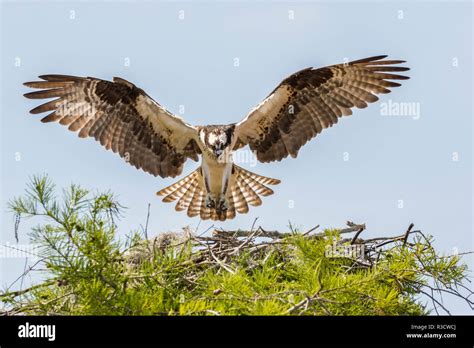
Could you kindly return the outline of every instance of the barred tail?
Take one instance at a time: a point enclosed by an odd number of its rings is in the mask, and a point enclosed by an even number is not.
[[[262,204],[261,196],[267,196],[273,194],[273,190],[265,186],[279,184],[280,180],[262,176],[256,174],[246,170],[234,164],[232,178],[232,184],[226,195],[227,205],[227,210],[218,210],[206,206],[207,193],[204,186],[200,167],[186,177],[171,185],[157,192],[157,195],[164,196],[163,202],[168,202],[177,201],[175,208],[176,212],[186,210],[189,217],[199,216],[204,220],[210,219],[224,221],[227,219],[233,219],[237,213],[246,214],[249,209],[248,205],[257,206]]]
[[[193,208],[193,204],[195,205],[197,198],[201,196],[205,197],[205,192],[202,187],[202,181],[200,167],[184,178],[173,184],[155,193],[160,196],[165,196],[162,200],[164,202],[170,202],[178,200],[174,210],[181,211],[188,209],[188,216],[196,216],[195,212]]]
[[[280,183],[280,180],[262,176],[244,169],[234,164],[234,182],[228,195],[228,199],[232,201],[232,208],[237,212],[242,214],[247,213],[249,209],[248,205],[257,206],[261,205],[262,203],[260,196],[268,196],[273,194],[273,190],[267,187],[266,185],[275,185]]]

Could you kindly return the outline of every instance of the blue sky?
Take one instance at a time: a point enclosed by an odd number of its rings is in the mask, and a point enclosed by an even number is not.
[[[418,229],[435,237],[437,247],[447,253],[473,251],[472,151],[472,4],[468,2],[222,2],[50,2],[31,2],[6,2],[2,3],[1,156],[1,243],[14,243],[13,218],[6,210],[6,202],[23,191],[30,175],[47,173],[60,188],[74,182],[84,187],[115,192],[128,209],[120,225],[122,235],[145,223],[148,202],[152,205],[149,229],[151,234],[198,225],[199,220],[174,211],[174,205],[161,203],[155,192],[177,180],[156,178],[134,168],[90,139],[84,140],[57,124],[41,124],[38,117],[27,113],[37,102],[22,98],[28,90],[22,83],[50,73],[91,76],[107,79],[120,76],[136,84],[172,112],[179,113],[191,124],[222,124],[239,121],[286,76],[308,66],[322,66],[387,53],[391,58],[407,60],[411,79],[364,110],[356,110],[353,116],[341,120],[302,148],[297,159],[268,164],[241,165],[259,174],[282,179],[274,195],[263,199],[263,205],[230,221],[213,225],[229,229],[249,228],[256,217],[263,228],[285,230],[289,222],[304,230],[319,224],[323,227],[342,227],[347,220],[368,224],[365,236],[402,234],[412,221]],[[11,283],[23,270],[25,259],[0,259],[0,286]],[[408,102],[417,110],[416,114],[387,115],[382,108]],[[471,313],[468,306],[448,297],[445,301],[454,313]],[[20,227],[20,242],[27,243],[28,223]],[[186,163],[183,176],[199,165],[193,161]],[[201,222],[200,231],[212,226],[211,222]],[[465,259],[473,269],[473,257]]]

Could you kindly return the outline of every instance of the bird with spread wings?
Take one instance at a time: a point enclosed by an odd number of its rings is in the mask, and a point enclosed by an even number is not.
[[[62,75],[40,75],[41,81],[26,82],[25,86],[41,89],[24,95],[28,98],[37,99],[57,98],[30,110],[32,114],[50,112],[41,122],[58,122],[82,137],[93,137],[107,149],[117,153],[132,165],[156,176],[173,178],[182,173],[184,163],[189,158],[197,161],[201,155],[201,165],[191,173],[177,182],[157,192],[165,202],[177,201],[176,211],[186,210],[188,216],[222,221],[234,218],[237,213],[248,213],[249,205],[256,206],[263,204],[260,196],[270,196],[274,191],[267,186],[278,184],[279,180],[255,174],[233,163],[232,153],[248,144],[259,162],[280,161],[289,155],[295,159],[300,148],[323,130],[337,123],[340,117],[351,115],[353,107],[362,108],[378,100],[377,94],[390,93],[390,88],[401,86],[395,81],[409,78],[396,73],[410,69],[397,65],[405,61],[397,60],[387,60],[385,56],[376,56],[346,63],[319,68],[306,68],[287,77],[258,105],[241,122],[225,125],[192,126],[179,117],[169,112],[134,84],[117,77],[112,82],[91,77],[81,77]]]

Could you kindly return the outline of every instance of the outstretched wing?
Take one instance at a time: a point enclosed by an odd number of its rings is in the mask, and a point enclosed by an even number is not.
[[[79,137],[93,137],[108,149],[117,153],[132,165],[156,176],[167,177],[174,177],[180,174],[187,158],[198,159],[199,148],[196,143],[197,133],[196,129],[165,109],[151,98],[141,89],[121,78],[114,78],[113,82],[90,77],[82,77],[59,75],[45,75],[39,77],[44,81],[25,82],[26,86],[43,90],[26,93],[25,97],[33,99],[56,98],[29,111],[33,114],[53,111],[42,119],[42,123],[56,121],[75,132],[79,131]]]
[[[377,56],[342,64],[334,65],[317,69],[309,68],[300,71],[283,80],[272,93],[240,122],[236,126],[234,134],[237,140],[234,150],[249,144],[251,150],[255,152],[258,160],[262,162],[279,161],[289,155],[295,159],[300,148],[324,129],[330,127],[337,122],[339,117],[353,114],[351,108],[366,108],[367,104],[378,100],[375,94],[391,92],[388,88],[401,86],[400,84],[388,80],[403,80],[409,77],[392,73],[409,70],[409,68],[393,65],[405,62],[400,60],[383,60],[387,56]]]

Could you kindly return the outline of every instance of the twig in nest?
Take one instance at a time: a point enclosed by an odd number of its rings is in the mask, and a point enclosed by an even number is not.
[[[225,230],[215,229],[213,232],[213,236],[232,237],[247,237],[251,235],[253,235],[254,231],[240,230]],[[256,230],[259,230],[259,236],[266,237],[274,239],[280,239],[292,235],[292,233],[285,233],[277,231],[268,231],[264,230],[261,226]]]
[[[359,225],[360,227],[356,234],[354,235],[353,239],[352,239],[350,244],[352,245],[353,244],[357,241],[358,236],[363,232],[361,231],[364,231],[366,227],[365,228],[365,224],[361,224],[363,225]]]
[[[405,246],[407,242],[408,237],[411,231],[414,226],[414,225],[415,224],[411,223],[408,228],[404,236],[403,242],[403,246]]]
[[[200,241],[199,238],[192,237],[194,238],[192,239],[196,241],[200,244],[206,247],[209,252],[210,256],[223,268],[232,274],[235,274],[235,271],[233,270],[223,262],[219,259],[216,256],[213,252],[209,245]]]
[[[363,230],[365,230],[366,227],[365,224],[356,224],[350,221],[346,221],[348,222],[346,223],[348,227],[343,229],[339,230],[339,233],[346,233],[358,231],[362,229]]]
[[[302,234],[302,236],[306,236],[320,227],[319,223],[318,225],[317,225],[314,227],[310,229],[306,232]]]

